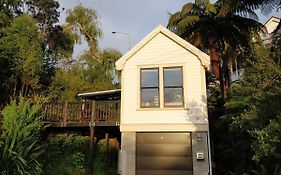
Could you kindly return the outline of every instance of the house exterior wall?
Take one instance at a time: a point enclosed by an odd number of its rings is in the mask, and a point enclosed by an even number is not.
[[[122,103],[121,120],[121,131],[129,131],[127,126],[137,124],[207,124],[206,90],[205,85],[205,71],[200,61],[197,56],[182,47],[161,33],[159,33],[149,42],[129,59],[126,63],[122,72],[122,95],[121,99]],[[150,109],[144,108],[140,108],[140,68],[155,67],[159,66],[183,66],[184,105],[184,108],[156,108]],[[162,84],[160,76],[160,85]],[[133,126],[128,128],[133,129]]]
[[[265,26],[267,30],[268,34],[271,34],[277,27],[280,21],[280,19],[275,17],[271,17],[267,23],[265,23]]]
[[[261,39],[262,39],[264,44],[267,45],[273,44],[272,43],[272,31],[273,33],[276,29],[280,21],[280,18],[279,18],[272,16],[264,25],[267,31],[267,33],[261,33]]]
[[[205,175],[209,174],[210,165],[208,135],[209,131],[208,127],[207,104],[205,74],[205,69],[197,55],[185,48],[160,31],[137,51],[133,53],[130,58],[126,60],[122,69],[121,80],[121,113],[120,130],[122,134],[121,149],[121,175],[136,175],[137,144],[136,139],[138,133],[190,133],[191,137],[192,157],[192,167],[193,175]],[[177,108],[164,108],[163,103],[157,108],[140,108],[140,72],[141,68],[160,68],[159,71],[164,67],[176,67],[181,65],[183,73],[183,83],[184,103],[183,107]],[[163,74],[159,72],[159,90],[163,88]],[[197,159],[197,153],[203,153],[204,159]],[[160,100],[163,100],[163,92],[160,91]]]

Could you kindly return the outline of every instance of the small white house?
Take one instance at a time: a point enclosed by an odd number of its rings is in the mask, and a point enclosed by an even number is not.
[[[264,44],[267,45],[273,44],[272,43],[272,38],[273,40],[272,35],[273,33],[276,29],[280,21],[280,18],[273,16],[268,19],[268,20],[264,25],[266,29],[266,33],[262,33],[261,36],[262,39]]]
[[[210,62],[209,56],[167,29],[162,26],[158,26],[139,43],[116,62],[116,68],[122,72],[121,79],[121,115],[120,128],[122,140],[121,143],[121,175],[206,175],[211,174],[211,167],[209,140],[209,130],[207,110],[207,103],[205,70],[209,68]]]

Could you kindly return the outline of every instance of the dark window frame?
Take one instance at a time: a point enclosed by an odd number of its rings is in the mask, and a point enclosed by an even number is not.
[[[153,67],[149,68],[141,68],[140,71],[140,107],[143,108],[160,108],[160,84],[159,67]],[[158,105],[156,106],[143,106],[142,103],[142,90],[144,89],[157,89],[158,91]],[[144,87],[142,85],[142,70],[152,70],[150,69],[155,69],[155,70],[157,69],[158,82],[158,86],[154,86]]]
[[[183,66],[172,66],[170,67],[163,67],[163,71],[162,69],[163,73],[163,99],[164,107],[167,108],[180,107],[184,107],[184,90],[183,85],[184,87],[183,83],[184,85],[183,74]],[[173,85],[174,86],[169,85],[171,86],[166,86],[165,83],[165,69],[173,69],[175,68],[179,68],[181,69],[181,73],[182,77],[181,86],[175,86]],[[180,105],[167,105],[165,101],[165,89],[172,89],[174,88],[178,88],[182,90],[182,104]]]

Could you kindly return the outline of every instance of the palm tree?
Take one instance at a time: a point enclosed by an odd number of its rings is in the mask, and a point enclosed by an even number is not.
[[[281,7],[281,0],[220,0],[220,3],[224,4],[223,8],[222,8],[220,13],[223,14],[230,11],[235,12],[241,12],[245,11],[245,8],[249,9],[254,10],[260,9],[262,13],[267,15],[272,12],[272,10],[276,9]]]
[[[256,21],[257,16],[254,11],[245,7],[244,11],[240,10],[240,14],[235,12],[234,10],[225,11],[223,0],[217,2],[213,4],[208,0],[196,0],[195,3],[188,3],[183,6],[181,10],[171,15],[169,20],[168,27],[170,29],[186,40],[202,50],[210,54],[211,60],[212,73],[214,74],[215,79],[220,81],[222,99],[225,101],[229,90],[230,84],[229,63],[234,62],[240,62],[235,59],[236,58],[242,59],[246,53],[251,53],[252,45],[252,37],[262,29],[263,25]],[[231,52],[231,57],[226,56]],[[244,16],[252,17],[248,18]]]

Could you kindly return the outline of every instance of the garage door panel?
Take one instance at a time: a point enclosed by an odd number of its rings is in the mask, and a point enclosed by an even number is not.
[[[171,143],[176,144],[190,144],[190,134],[188,133],[151,133],[138,133],[137,142],[137,144],[143,144],[141,143],[150,144],[167,144]]]
[[[137,151],[138,156],[139,155],[146,156],[169,156],[182,157],[191,156],[192,154],[190,145],[184,144],[139,144]]]
[[[192,161],[191,140],[190,133],[137,133],[136,164],[137,162],[136,169],[137,175],[192,175]]]
[[[175,170],[174,170],[138,170],[137,173],[139,175],[191,175],[193,174],[192,171]]]
[[[137,169],[148,170],[190,170],[192,169],[192,158],[190,157],[148,157],[138,156],[137,161],[138,162]]]

